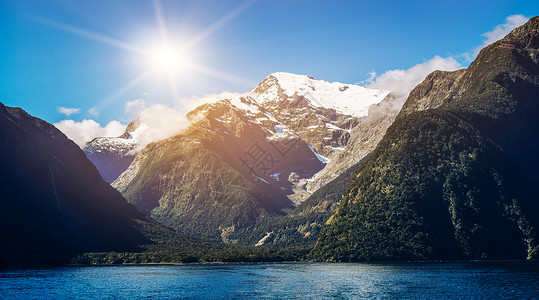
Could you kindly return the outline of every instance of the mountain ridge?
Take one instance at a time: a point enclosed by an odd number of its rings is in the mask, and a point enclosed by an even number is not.
[[[339,261],[346,260],[490,259],[533,258],[538,256],[537,233],[539,204],[537,200],[537,167],[539,163],[535,155],[538,144],[533,138],[539,131],[538,119],[539,73],[537,54],[539,46],[539,17],[534,17],[501,40],[485,47],[468,69],[449,73],[433,73],[411,93],[403,112],[391,126],[373,153],[359,168],[336,212],[321,232],[319,241],[311,254],[313,258]],[[411,112],[414,107],[432,107],[428,110]],[[449,96],[441,91],[449,88]]]

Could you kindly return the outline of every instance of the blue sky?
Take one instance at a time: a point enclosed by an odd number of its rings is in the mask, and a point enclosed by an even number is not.
[[[9,106],[18,106],[52,123],[67,119],[78,121],[93,119],[104,125],[115,119],[126,124],[132,116],[125,112],[126,102],[143,99],[147,103],[161,103],[182,110],[188,98],[224,92],[246,92],[270,73],[280,71],[311,75],[318,79],[354,83],[366,80],[372,71],[379,75],[391,70],[412,68],[437,56],[453,59],[463,67],[470,63],[465,54],[471,54],[488,38],[482,34],[492,31],[512,15],[534,16],[539,14],[539,1],[317,1],[313,0],[205,1],[95,0],[91,1],[45,0],[0,0],[0,101]],[[192,44],[185,58],[194,66],[178,71],[172,86],[169,77],[158,72],[148,75],[147,57],[132,49],[150,50],[158,41],[164,27],[169,39],[181,45]],[[62,113],[60,107],[78,109]]]

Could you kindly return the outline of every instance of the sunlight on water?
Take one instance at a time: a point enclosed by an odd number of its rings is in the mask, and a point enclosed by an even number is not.
[[[318,299],[323,298],[401,298],[405,297],[416,298],[452,297],[475,298],[539,298],[539,262],[464,262],[459,263],[330,264],[323,263],[199,264],[171,265],[73,267],[6,271],[0,272],[0,295],[4,298],[142,298],[257,298],[261,299],[286,298]]]

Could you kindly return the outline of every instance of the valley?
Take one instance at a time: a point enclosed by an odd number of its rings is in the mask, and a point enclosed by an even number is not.
[[[280,72],[270,74],[247,93],[202,104],[185,115],[190,124],[174,135],[145,144],[142,137],[153,128],[136,118],[121,136],[95,136],[80,148],[56,127],[17,108],[0,105],[1,227],[0,265],[33,265],[259,261],[356,261],[536,259],[539,254],[538,146],[539,117],[539,17],[534,17],[501,39],[485,47],[468,68],[455,71],[434,71],[407,95],[385,90],[316,79],[310,76]]]

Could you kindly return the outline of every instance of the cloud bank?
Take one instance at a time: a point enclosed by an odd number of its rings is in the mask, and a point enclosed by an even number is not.
[[[86,119],[80,122],[76,122],[72,120],[64,120],[58,123],[52,124],[61,131],[69,138],[75,142],[78,146],[82,148],[95,137],[114,137],[119,136],[125,132],[126,126],[117,121],[112,121],[103,127],[95,121],[90,119]]]
[[[157,104],[147,107],[145,107],[138,111],[137,115],[142,124],[146,124],[149,128],[142,133],[138,138],[139,142],[139,150],[146,146],[147,144],[168,138],[178,134],[190,125],[190,122],[186,119],[184,115],[177,110],[161,104]]]
[[[368,79],[358,83],[371,88],[378,88],[391,91],[398,97],[406,97],[412,89],[424,80],[427,75],[436,70],[453,71],[464,67],[452,56],[443,58],[437,55],[431,59],[423,63],[418,64],[406,70],[399,69],[387,71],[381,75],[377,75],[374,71],[368,73]],[[486,39],[477,47],[469,52],[458,55],[456,57],[464,57],[467,62],[470,62],[476,58],[481,49],[504,37],[515,28],[522,25],[530,19],[522,15],[511,15],[506,18],[504,23],[498,25],[491,31],[482,34]]]
[[[213,103],[225,99],[229,99],[240,96],[244,95],[244,93],[230,92],[225,91],[217,94],[207,94],[203,96],[193,96],[184,98],[178,101],[179,106],[182,107],[182,111],[188,112],[203,104],[209,103]]]
[[[125,113],[132,119],[139,119],[141,123],[146,125],[148,128],[138,136],[139,146],[137,150],[141,149],[150,143],[165,139],[181,133],[182,130],[188,127],[190,123],[185,116],[185,112],[160,104],[156,104],[148,106],[143,98],[126,102],[125,107]],[[86,119],[80,122],[72,120],[64,120],[53,124],[69,138],[82,148],[90,141],[96,137],[116,137],[121,135],[126,131],[126,126],[117,121],[112,121],[103,127],[97,122],[91,119]],[[211,94],[199,97],[195,96],[182,99],[181,104],[182,110],[190,111],[200,105],[240,95],[240,93],[223,92],[219,94]],[[62,112],[68,116],[81,110],[77,109],[62,108]],[[98,111],[94,108],[90,108],[89,113],[98,117]]]
[[[366,87],[388,90],[394,93],[396,96],[403,97],[407,96],[412,89],[424,80],[427,75],[436,70],[452,71],[462,68],[462,65],[452,57],[443,58],[439,56],[436,56],[431,59],[423,63],[418,64],[408,69],[402,70],[403,69],[390,70],[378,76],[374,77],[372,72],[368,74],[371,76],[370,84]]]

